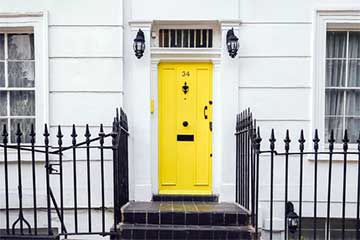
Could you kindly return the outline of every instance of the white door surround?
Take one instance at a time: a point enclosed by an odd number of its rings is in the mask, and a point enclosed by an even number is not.
[[[228,56],[225,42],[227,30],[233,28],[238,33],[239,21],[230,21],[218,22],[221,35],[217,37],[221,38],[220,48],[207,49],[202,48],[164,48],[150,47],[152,21],[130,21],[131,34],[135,37],[139,28],[144,32],[146,41],[146,49],[143,57],[139,60],[133,56],[130,70],[132,78],[132,90],[129,94],[130,98],[131,113],[130,126],[133,125],[132,132],[133,151],[131,162],[133,176],[131,181],[135,181],[134,190],[134,200],[150,200],[152,195],[158,193],[158,109],[157,100],[158,66],[159,62],[211,62],[213,66],[213,139],[212,176],[213,194],[219,194],[221,200],[234,200],[235,184],[235,172],[229,174],[228,169],[234,169],[235,163],[235,144],[229,142],[233,137],[235,122],[235,116],[238,109],[237,83],[238,69],[237,58],[233,59]],[[154,112],[150,113],[150,101],[154,100]],[[214,26],[213,20],[209,28]],[[207,25],[202,21],[202,26]]]

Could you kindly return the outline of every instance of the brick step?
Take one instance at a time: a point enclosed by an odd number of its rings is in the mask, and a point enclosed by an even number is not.
[[[122,208],[123,223],[136,224],[158,224],[191,225],[227,226],[244,226],[248,225],[249,213],[238,205],[234,203],[222,203],[200,202],[130,202]]]
[[[154,224],[125,224],[123,223],[118,225],[117,229],[118,235],[118,239],[130,240],[131,239],[164,239],[168,240],[177,239],[189,239],[219,239],[223,240],[230,239],[252,239],[253,234],[254,230],[248,226],[209,226],[177,225],[168,225],[164,224],[160,225]]]

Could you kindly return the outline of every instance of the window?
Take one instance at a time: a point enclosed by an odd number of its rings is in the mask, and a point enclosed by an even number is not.
[[[167,47],[174,48],[213,48],[213,29],[159,29],[159,46],[169,48]]]
[[[359,136],[360,128],[360,31],[327,31],[326,44],[326,61],[325,84],[325,132],[328,138],[332,128],[337,142],[341,142],[345,128],[348,129],[349,138],[351,143],[355,143]]]
[[[35,126],[35,62],[34,39],[34,33],[18,33],[0,32],[0,123],[1,127],[6,124],[10,133],[10,140],[13,144],[16,140],[16,132],[17,124],[19,124],[23,133],[22,140],[24,142],[29,142],[30,140],[29,132],[32,124]]]

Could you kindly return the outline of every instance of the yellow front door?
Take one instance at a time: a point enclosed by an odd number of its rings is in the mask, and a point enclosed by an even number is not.
[[[159,126],[159,190],[160,194],[211,194],[212,174],[211,176],[212,140],[212,63],[160,63],[158,71]]]

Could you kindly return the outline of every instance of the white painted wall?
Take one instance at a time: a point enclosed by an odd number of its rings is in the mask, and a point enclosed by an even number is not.
[[[271,1],[263,0],[240,0],[240,18],[242,22],[240,29],[240,52],[239,57],[240,63],[239,86],[239,110],[250,106],[262,130],[263,148],[268,150],[271,127],[275,129],[277,140],[276,144],[278,150],[283,149],[283,141],[286,129],[290,129],[292,140],[292,147],[295,151],[298,147],[297,139],[299,138],[300,130],[304,128],[307,147],[311,147],[314,127],[313,103],[313,83],[320,80],[314,77],[314,44],[316,39],[314,39],[315,15],[316,9],[343,9],[351,10],[357,5],[357,1],[321,1],[301,0],[297,1],[275,0]],[[261,218],[260,223],[265,229],[269,229],[269,206],[270,160],[268,156],[261,159],[262,166],[261,171]],[[303,216],[312,216],[313,204],[313,172],[314,164],[313,157],[307,155],[304,160],[304,197]],[[342,161],[336,161],[333,171],[334,178],[332,193],[332,217],[341,217],[342,175]],[[328,161],[319,162],[318,191],[318,200],[320,201],[318,215],[324,217],[326,208]],[[299,167],[299,160],[291,157],[289,174],[291,181],[289,199],[295,203],[295,210],[298,211]],[[275,162],[275,188],[274,192],[275,200],[284,199],[284,158],[278,158]],[[348,163],[348,184],[347,197],[348,201],[354,203],[355,197],[355,182],[357,174],[355,161]],[[276,223],[283,229],[283,206],[275,202],[274,216],[281,221]],[[354,217],[353,205],[347,204],[347,215]],[[324,140],[323,133],[321,133],[322,142]]]
[[[221,104],[214,103],[214,122],[214,129],[219,129],[214,135],[215,150],[221,173],[213,177],[217,183],[215,191],[223,201],[233,201],[235,176],[234,139],[235,113],[247,107],[251,107],[262,129],[262,134],[265,143],[271,128],[275,128],[280,143],[286,128],[290,129],[293,137],[297,136],[300,129],[304,129],[308,142],[312,131],[313,111],[313,82],[318,80],[313,78],[314,12],[315,8],[350,8],[356,4],[355,0],[340,1],[308,0],[230,0],[225,2],[217,0],[203,1],[178,0],[170,2],[165,0],[104,0],[50,1],[34,0],[29,3],[22,0],[2,0],[0,11],[6,13],[48,12],[49,30],[49,107],[48,111],[50,130],[54,136],[58,124],[64,125],[64,132],[69,136],[71,124],[76,123],[82,127],[88,122],[95,130],[99,123],[104,123],[107,130],[110,130],[114,109],[123,105],[129,117],[130,134],[130,197],[136,200],[149,200],[152,193],[156,193],[157,180],[152,175],[157,165],[152,163],[151,156],[156,156],[152,147],[156,139],[151,137],[153,122],[150,113],[150,101],[152,92],[150,32],[154,22],[172,23],[177,22],[190,24],[198,21],[216,23],[223,42],[227,27],[234,27],[240,39],[240,49],[236,59],[230,59],[226,52],[225,45],[221,43],[219,56],[216,60],[219,79],[219,91],[213,94]],[[147,47],[144,57],[139,60],[135,58],[132,48],[132,42],[139,27],[145,31]],[[305,199],[312,201],[312,173],[313,161],[305,158]],[[262,170],[262,182],[263,218],[261,222],[265,222],[268,214],[266,206],[269,176],[265,166]],[[319,165],[320,178],[319,186],[326,186],[327,161]],[[277,189],[275,196],[282,197],[283,189],[280,183],[283,171],[276,172]],[[349,182],[355,176],[354,163],[350,163]],[[341,178],[341,163],[335,163],[335,172]],[[296,201],[297,191],[291,192],[292,199]],[[324,198],[325,191],[319,195],[320,200]],[[282,212],[277,211],[277,217],[281,218]],[[334,197],[340,191],[334,188]],[[277,161],[280,170],[283,164]],[[303,208],[307,215],[307,209],[310,205]],[[79,131],[83,135],[83,127]],[[334,211],[334,216],[340,215]],[[0,184],[0,191],[4,188]]]
[[[48,14],[48,43],[49,60],[48,58],[49,74],[45,80],[49,85],[49,108],[45,109],[48,115],[51,137],[51,143],[56,143],[57,125],[62,125],[64,134],[64,145],[70,145],[71,124],[77,124],[78,128],[79,141],[83,139],[85,123],[88,123],[91,127],[92,136],[98,136],[99,124],[104,123],[106,132],[110,132],[116,107],[122,107],[123,99],[123,0],[109,0],[99,1],[95,0],[63,1],[49,0],[51,1],[35,0],[30,2],[22,0],[5,0],[1,2],[0,13],[20,14],[38,12],[44,12]],[[78,166],[78,207],[86,207],[85,162],[84,153],[79,153],[80,160]],[[93,207],[101,206],[99,173],[100,161],[93,160],[92,165],[93,192],[92,196]],[[106,182],[106,206],[112,206],[112,173],[111,152],[107,152],[105,156]],[[63,177],[66,181],[65,190],[65,206],[72,208],[72,191],[71,162],[66,161],[63,166],[68,175]],[[23,169],[25,207],[31,207],[32,199],[30,180],[30,164]],[[37,166],[38,180],[38,187],[42,197],[38,198],[40,207],[45,206],[44,177],[44,171],[43,162],[39,162]],[[11,184],[11,206],[16,208],[17,200],[17,181],[15,167],[15,162],[10,162]],[[4,209],[4,171],[0,170],[0,209]],[[99,230],[101,220],[99,211],[93,210],[93,230]],[[80,229],[84,230],[87,217],[86,211],[79,211],[79,217]],[[112,224],[112,212],[107,209],[107,223],[106,230],[109,230]],[[46,227],[44,211],[41,211],[39,221],[39,226]],[[70,220],[69,231],[73,226],[73,212],[68,211],[65,218]],[[54,192],[58,185],[57,177],[52,176]],[[30,212],[26,211],[27,220],[32,220]],[[3,210],[0,210],[0,218],[5,219]],[[16,212],[11,213],[11,219],[15,219]],[[4,228],[4,221],[0,221],[0,228]],[[94,153],[93,157],[99,159],[99,155]],[[2,169],[3,154],[0,159]],[[57,219],[54,212],[52,218]],[[82,239],[90,239],[87,235]],[[64,159],[71,158],[65,155]],[[38,134],[42,134],[40,128]]]

